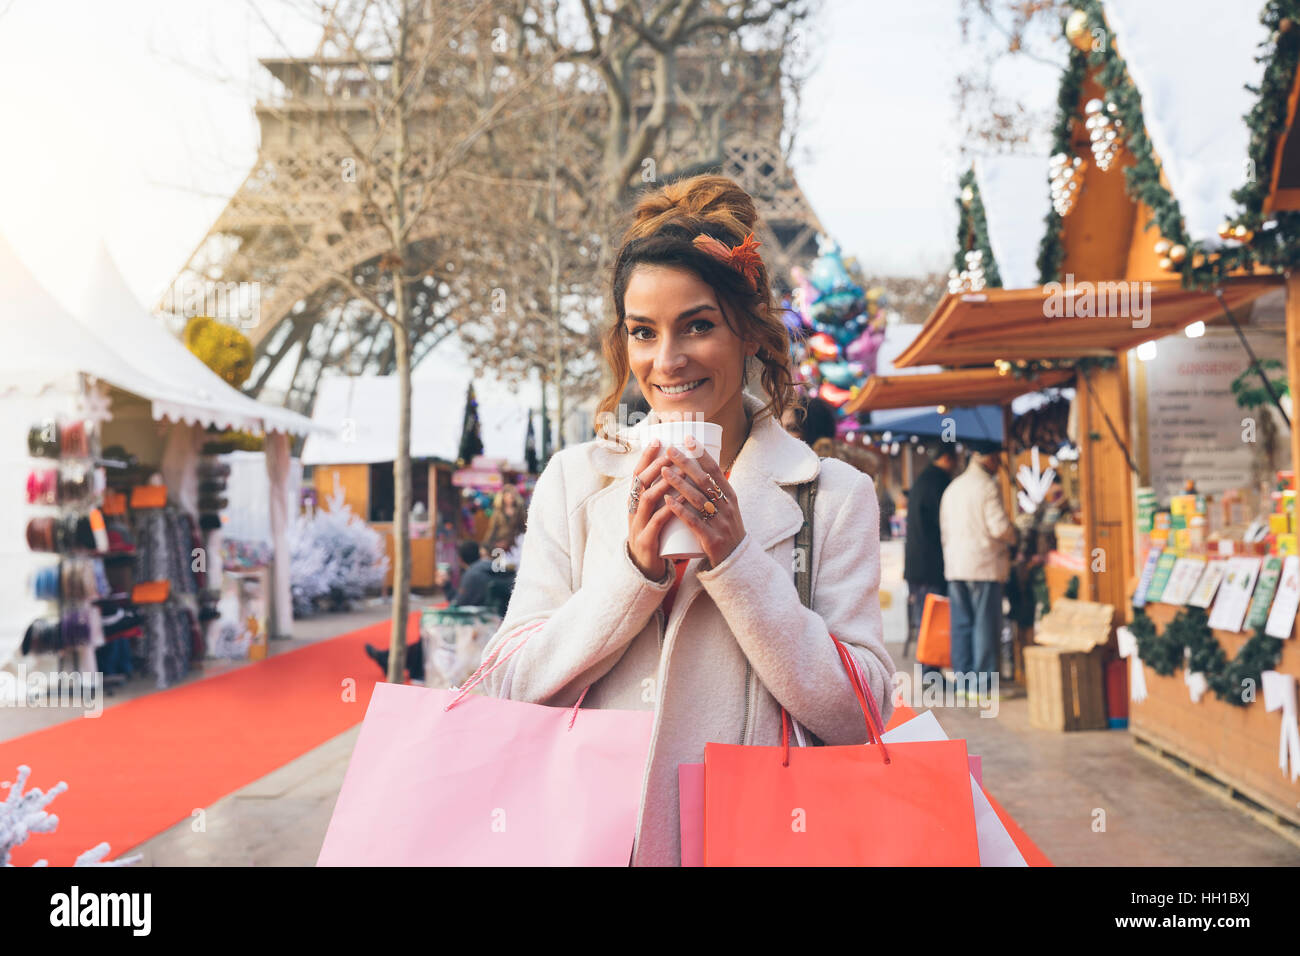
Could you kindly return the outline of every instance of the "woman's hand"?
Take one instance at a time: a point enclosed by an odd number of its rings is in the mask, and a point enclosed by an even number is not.
[[[677,494],[666,498],[666,510],[680,518],[691,528],[705,554],[708,567],[716,567],[734,551],[746,534],[734,491],[711,455],[691,437],[686,437],[687,452],[671,447],[668,452],[669,463],[661,471],[665,481]],[[715,513],[708,517],[711,508]]]
[[[633,487],[637,502],[634,509],[629,508],[628,549],[633,562],[646,578],[657,581],[665,577],[668,561],[660,555],[660,537],[666,523],[673,515],[672,511],[662,506],[669,487],[661,474],[669,459],[659,454],[661,443],[656,439],[645,448],[635,468]]]

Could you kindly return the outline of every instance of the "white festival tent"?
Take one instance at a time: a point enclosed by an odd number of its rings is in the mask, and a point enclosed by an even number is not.
[[[133,298],[105,253],[101,253],[92,278],[85,317],[77,318],[62,307],[39,283],[0,234],[0,329],[5,347],[0,352],[0,491],[5,501],[0,516],[0,668],[14,660],[29,622],[49,610],[32,596],[30,575],[50,557],[31,552],[26,545],[25,524],[39,509],[26,506],[26,477],[35,463],[27,453],[28,429],[46,420],[106,416],[102,426],[105,445],[125,444],[146,463],[159,465],[172,500],[192,509],[197,501],[197,460],[206,426],[243,428],[266,433],[268,471],[288,474],[289,433],[302,434],[317,428],[305,417],[258,403],[238,392],[212,373]],[[283,529],[276,544],[277,627],[286,634],[291,624],[286,541]],[[272,501],[272,511],[283,511],[282,530],[292,512],[288,489],[281,480],[282,501]],[[109,406],[103,413],[87,396],[87,387],[108,388]]]
[[[331,376],[320,380],[313,410],[314,421],[331,433],[309,435],[302,451],[303,465],[329,465],[391,462],[396,458],[398,383],[394,376],[362,376]],[[450,462],[457,460],[469,379],[448,377],[417,377],[412,380],[411,452],[412,459],[434,459]],[[510,467],[522,471],[530,412],[522,400],[505,395],[477,395],[480,431],[486,458],[506,461]]]

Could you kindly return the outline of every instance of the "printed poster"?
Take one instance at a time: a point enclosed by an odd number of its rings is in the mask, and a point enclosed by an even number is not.
[[[1161,553],[1157,562],[1146,597],[1147,602],[1160,602],[1177,558],[1173,551],[1167,550]]]
[[[1147,601],[1147,596],[1157,563],[1162,553],[1162,548],[1153,547],[1148,550],[1140,576],[1138,584],[1133,596],[1132,605],[1137,608],[1144,607]]]
[[[1300,556],[1290,555],[1284,559],[1275,600],[1264,631],[1270,636],[1282,639],[1290,638],[1298,606],[1300,606]]]
[[[1260,557],[1240,556],[1229,559],[1224,579],[1220,586],[1219,593],[1209,617],[1209,627],[1221,630],[1239,632],[1242,628],[1261,563]]]
[[[1203,608],[1209,608],[1216,594],[1224,575],[1227,563],[1225,559],[1210,559],[1207,564],[1203,573],[1187,603],[1192,606]]]
[[[1189,556],[1177,559],[1161,598],[1162,603],[1179,606],[1186,605],[1203,573],[1206,563],[1205,558]]]
[[[1268,556],[1264,561],[1246,619],[1246,630],[1252,630],[1264,626],[1269,614],[1269,610],[1276,591],[1282,568],[1283,559],[1279,556]]]

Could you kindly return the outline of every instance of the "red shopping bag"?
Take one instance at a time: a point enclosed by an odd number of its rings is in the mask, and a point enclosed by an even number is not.
[[[836,639],[836,645],[862,709],[872,743],[868,745],[789,748],[789,716],[783,711],[783,744],[779,746],[746,746],[710,743],[705,746],[705,797],[704,858],[707,866],[780,865],[979,866],[980,861],[966,747],[964,740],[885,744],[880,739],[881,720],[867,684],[850,652]]]
[[[390,684],[376,685],[318,860],[318,866],[540,865],[627,866],[630,859],[653,718],[651,711],[585,710],[544,706],[467,694],[486,675],[482,666],[460,692]],[[521,641],[492,665],[498,667],[523,645]]]

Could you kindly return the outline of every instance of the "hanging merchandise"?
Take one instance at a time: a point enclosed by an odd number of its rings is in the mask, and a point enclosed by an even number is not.
[[[61,595],[61,583],[60,564],[51,564],[38,568],[33,574],[32,590],[36,600],[43,600],[58,601]]]
[[[27,485],[27,503],[34,505],[54,505],[58,503],[59,481],[59,475],[56,469],[34,469],[28,474]]]
[[[94,496],[95,471],[80,462],[64,466],[61,472],[56,473],[57,479],[57,500],[64,505],[81,504],[90,501]]]
[[[60,456],[59,435],[57,425],[52,421],[32,426],[29,430],[28,437],[28,446],[29,452],[33,457],[42,458],[56,459]]]
[[[65,458],[86,458],[90,456],[90,451],[86,426],[83,421],[72,421],[61,426],[59,433],[60,457]]]
[[[57,521],[54,517],[40,516],[29,520],[26,529],[26,538],[28,546],[31,550],[41,552],[57,552],[57,540],[56,535]]]

